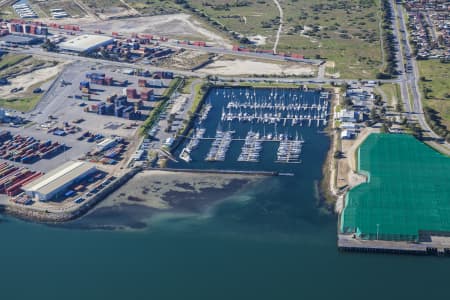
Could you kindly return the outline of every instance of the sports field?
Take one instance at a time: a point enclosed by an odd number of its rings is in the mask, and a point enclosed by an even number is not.
[[[443,232],[450,233],[450,158],[442,155],[409,135],[377,134],[371,134],[361,146],[358,155],[358,171],[368,176],[368,182],[360,185],[349,191],[345,201],[345,208],[341,216],[340,225],[340,231],[344,233],[356,233],[361,239],[405,240],[418,241],[420,231],[431,232]]]

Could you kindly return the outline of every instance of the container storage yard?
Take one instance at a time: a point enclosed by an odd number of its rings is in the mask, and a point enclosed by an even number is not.
[[[108,75],[104,72],[86,72],[83,80],[79,81],[79,91],[75,94],[74,98],[82,102],[78,104],[84,107],[82,111],[99,115],[107,115],[130,120],[144,121],[153,106],[170,82],[173,77],[173,73],[165,72],[156,72],[153,74],[148,73],[140,74],[147,77],[137,76],[124,75],[119,72],[111,73]]]
[[[0,165],[0,193],[5,194],[11,197],[17,195],[22,192],[22,187],[43,175],[42,173],[29,170],[30,169],[20,167],[10,164],[6,162],[2,162]]]
[[[136,152],[139,145],[135,143],[130,146],[130,142],[138,138],[137,131],[142,122],[156,105],[173,78],[173,73],[165,72],[143,72],[139,70],[131,70],[118,69],[85,63],[68,65],[51,85],[49,91],[43,95],[42,99],[32,111],[20,114],[24,121],[23,126],[11,126],[0,131],[0,161],[2,178],[0,189],[3,199],[8,198],[10,203],[21,206],[25,205],[34,211],[58,211],[68,208],[84,207],[93,201],[117,179],[121,178],[125,164],[132,159],[136,161],[143,158],[143,153]],[[71,160],[88,165],[89,171],[95,169],[94,175],[83,178],[78,178],[59,184],[50,184],[51,189],[38,187],[39,179],[43,182],[58,182],[53,177],[60,173],[59,169]],[[45,204],[39,200],[51,200]]]
[[[93,163],[100,163],[104,165],[113,165],[122,160],[123,158],[122,156],[126,150],[127,143],[124,139],[114,138],[107,138],[97,144],[95,148],[91,151],[86,154],[86,160]]]
[[[67,150],[68,148],[65,144],[61,144],[57,142],[52,142],[51,140],[41,141],[32,137],[17,135],[11,135],[9,131],[0,132],[1,137],[0,146],[0,155],[1,159],[26,164],[32,164],[41,159],[49,159]]]

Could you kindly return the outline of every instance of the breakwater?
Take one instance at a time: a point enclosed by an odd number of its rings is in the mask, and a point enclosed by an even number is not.
[[[223,174],[229,174],[250,175],[273,176],[292,176],[292,174],[290,173],[283,173],[272,171],[256,171],[234,170],[211,169],[194,169],[172,168],[163,168],[165,169],[157,168],[152,168],[150,167],[146,169],[149,170],[153,170],[173,172],[197,173]]]

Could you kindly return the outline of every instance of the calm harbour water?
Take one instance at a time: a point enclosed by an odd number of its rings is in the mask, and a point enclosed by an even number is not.
[[[424,299],[433,299],[447,295],[447,276],[450,272],[450,261],[446,258],[340,253],[336,247],[336,217],[324,214],[318,209],[315,188],[321,177],[321,169],[329,144],[329,138],[312,128],[301,132],[305,140],[301,165],[282,165],[283,170],[295,172],[294,177],[272,177],[265,180],[196,216],[164,215],[151,219],[148,228],[140,231],[95,231],[58,228],[24,222],[2,216],[0,226],[2,260],[0,264],[0,291],[2,299],[361,299]],[[198,167],[211,167],[200,162]]]

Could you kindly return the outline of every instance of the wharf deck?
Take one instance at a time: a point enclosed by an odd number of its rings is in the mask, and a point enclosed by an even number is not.
[[[403,254],[426,255],[441,255],[450,256],[450,237],[442,236],[430,236],[428,241],[415,242],[403,241],[368,240],[363,240],[358,238],[354,238],[353,235],[345,234],[338,234],[338,248],[343,251],[356,252],[367,252],[390,253]]]
[[[357,238],[353,238],[353,235],[338,234],[338,248],[342,250],[348,251],[371,252],[387,252],[410,253],[412,254],[417,253],[421,253],[426,254],[427,246],[422,244],[399,241],[370,240],[362,240]]]

